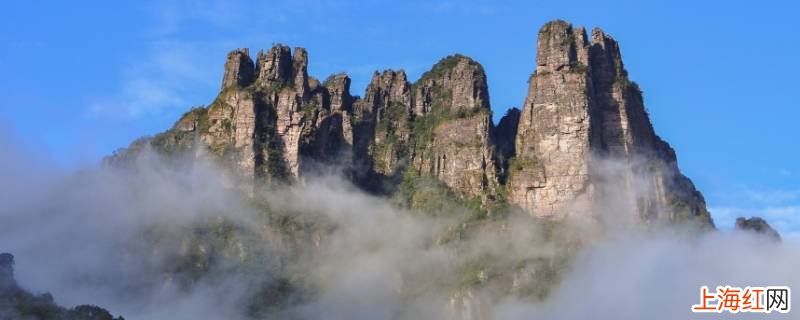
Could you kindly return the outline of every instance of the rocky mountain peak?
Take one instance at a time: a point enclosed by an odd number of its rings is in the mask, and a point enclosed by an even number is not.
[[[589,217],[601,210],[623,212],[632,220],[700,221],[703,225],[712,225],[702,196],[679,170],[674,150],[654,133],[638,86],[628,78],[617,41],[598,28],[592,30],[590,40],[583,27],[574,27],[566,21],[558,20],[545,24],[538,33],[536,68],[530,79],[527,96],[520,109],[513,109],[494,127],[486,76],[483,66],[471,58],[458,54],[441,59],[412,84],[403,70],[376,71],[361,98],[350,95],[350,78],[344,74],[331,75],[322,84],[308,73],[308,51],[279,44],[258,53],[254,66],[247,49],[236,49],[227,55],[220,94],[207,108],[195,108],[179,120],[173,129],[153,138],[151,144],[164,151],[189,150],[199,140],[220,160],[231,163],[236,173],[251,185],[272,180],[302,183],[303,175],[334,163],[363,188],[376,193],[394,192],[403,179],[418,177],[433,178],[461,198],[480,199],[483,205],[505,200],[535,216],[561,218],[570,215]],[[606,163],[617,164],[611,173]],[[613,208],[603,200],[613,198]]]
[[[299,93],[301,97],[306,97],[309,87],[307,67],[308,63],[308,56],[307,52],[304,48],[296,47],[292,59],[292,83],[295,90]]]
[[[246,48],[242,49],[237,49],[229,53],[225,65],[222,86],[223,89],[234,85],[242,87],[245,87],[251,84],[254,80],[254,75],[255,67],[253,61],[249,55],[249,49]]]
[[[509,183],[510,199],[531,213],[539,216],[560,217],[569,214],[591,216],[591,212],[607,209],[610,203],[598,203],[614,197],[613,211],[626,211],[630,219],[701,220],[703,224],[711,224],[704,201],[689,180],[680,174],[671,148],[656,136],[644,107],[641,92],[636,84],[628,80],[617,42],[598,28],[593,29],[591,43],[587,39],[584,28],[576,28],[564,21],[558,20],[545,24],[540,30],[538,39],[536,71],[530,80],[529,89],[518,127],[516,139],[516,156],[510,166]],[[612,173],[603,163],[620,163],[622,168],[615,168]],[[622,194],[622,198],[610,196]]]
[[[575,67],[576,63],[585,63],[586,34],[583,28],[573,29],[572,25],[565,21],[561,20],[555,20],[544,25],[540,30],[538,34],[536,61],[536,73],[543,73],[559,71],[565,68]]]
[[[405,71],[401,70],[396,71],[389,69],[380,72],[375,71],[372,78],[366,89],[364,96],[365,102],[375,110],[378,121],[383,118],[381,110],[388,108],[393,103],[403,105],[407,107],[411,106],[411,97],[410,88]]]
[[[757,217],[746,218],[744,217],[737,217],[735,225],[736,230],[751,232],[758,234],[763,235],[775,241],[781,241],[781,238],[778,232],[773,229],[763,218]]]
[[[328,92],[330,111],[348,111],[352,110],[352,104],[354,100],[350,93],[351,78],[345,74],[341,73],[341,74],[332,75],[323,82],[323,85]]]
[[[274,46],[266,52],[262,51],[258,52],[256,64],[257,83],[261,86],[282,85],[289,83],[293,75],[293,62],[291,52],[289,47],[284,45],[279,44]]]
[[[431,70],[423,74],[421,78],[415,83],[415,93],[414,114],[419,115],[424,115],[436,107],[446,109],[446,112],[469,112],[476,109],[489,109],[489,97],[486,76],[483,68],[479,63],[468,57],[457,54],[443,59],[433,66]]]

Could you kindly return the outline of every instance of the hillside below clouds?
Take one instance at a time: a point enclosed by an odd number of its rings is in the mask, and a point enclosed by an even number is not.
[[[388,195],[401,193],[412,208],[420,194],[413,184],[421,180],[434,180],[462,200],[476,202],[483,208],[515,206],[534,216],[557,218],[569,215],[602,218],[592,213],[612,208],[623,221],[691,221],[714,227],[703,198],[689,179],[680,173],[674,150],[654,132],[644,105],[640,87],[628,78],[617,42],[598,28],[589,31],[559,20],[546,23],[538,33],[536,65],[529,80],[528,93],[521,110],[511,109],[497,125],[493,124],[486,73],[476,60],[457,54],[442,59],[413,83],[403,70],[377,71],[361,97],[350,94],[350,78],[345,74],[334,74],[321,81],[307,74],[308,54],[305,49],[277,45],[252,57],[248,49],[237,49],[228,54],[219,95],[209,106],[191,109],[166,132],[136,142],[107,159],[108,163],[125,163],[147,145],[165,155],[191,151],[199,157],[210,157],[230,170],[244,193],[275,184],[300,184],[322,173],[338,172],[369,193]]]
[[[5,180],[22,185],[9,189],[0,206],[0,244],[0,281],[0,319],[109,319],[118,314],[128,319],[439,319],[465,320],[518,319],[689,319],[701,285],[800,285],[792,276],[800,252],[760,218],[738,219],[735,232],[716,232],[702,195],[679,170],[675,151],[654,132],[638,85],[628,78],[618,43],[599,28],[589,31],[559,20],[544,24],[539,33],[525,100],[494,123],[486,72],[478,61],[456,54],[441,59],[417,79],[410,79],[402,69],[376,72],[361,96],[352,94],[347,74],[334,74],[321,81],[308,74],[308,52],[279,44],[251,56],[249,49],[237,49],[226,55],[219,94],[209,105],[188,110],[168,131],[139,139],[105,159],[103,165],[65,174],[31,170],[27,158],[8,162]],[[625,300],[626,309],[597,299],[574,300],[578,297],[606,297]],[[642,292],[660,292],[657,300]]]

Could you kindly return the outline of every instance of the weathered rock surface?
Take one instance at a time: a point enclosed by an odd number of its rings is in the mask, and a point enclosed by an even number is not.
[[[245,48],[235,50],[229,53],[225,66],[222,84],[222,89],[232,86],[237,86],[244,87],[250,85],[254,79],[254,65],[252,60],[249,56],[249,49]]]
[[[757,217],[746,218],[744,217],[740,217],[736,219],[735,226],[736,230],[752,232],[766,236],[771,239],[775,241],[781,241],[781,238],[778,232],[773,229],[763,218]]]
[[[667,220],[671,221],[698,220],[701,224],[712,225],[703,198],[690,181],[679,172],[674,151],[655,134],[644,107],[639,87],[627,78],[617,43],[598,29],[593,29],[590,42],[583,28],[574,28],[565,21],[554,21],[545,25],[539,32],[536,71],[531,77],[529,90],[519,124],[516,140],[516,158],[512,160],[508,185],[511,201],[521,206],[534,215],[560,217],[570,214],[589,216],[601,210],[624,210],[631,220]]]
[[[414,142],[411,160],[416,172],[437,177],[449,187],[467,196],[484,198],[493,196],[497,185],[497,166],[495,162],[495,150],[492,140],[493,125],[485,73],[481,65],[469,58],[455,54],[440,61],[415,84],[414,109]]]
[[[376,72],[366,89],[363,99],[356,102],[359,131],[359,135],[363,135],[358,143],[361,158],[366,158],[366,169],[382,176],[392,176],[405,167],[405,160],[408,155],[408,144],[411,133],[410,119],[411,113],[411,97],[410,86],[404,71],[385,70],[381,73]]]
[[[595,218],[600,211],[618,211],[625,220],[694,221],[713,226],[702,196],[678,169],[673,149],[656,135],[647,115],[638,85],[628,80],[617,42],[597,28],[588,37],[585,30],[563,21],[553,21],[543,26],[538,35],[536,72],[530,77],[528,95],[521,110],[512,109],[495,128],[492,119],[486,76],[481,65],[468,57],[455,55],[442,59],[412,85],[403,70],[376,72],[361,98],[350,95],[350,79],[344,74],[331,75],[323,84],[308,75],[308,53],[303,49],[277,45],[265,52],[259,52],[254,63],[245,49],[235,50],[227,56],[220,95],[208,108],[195,108],[180,119],[172,130],[130,146],[137,150],[148,144],[163,152],[185,151],[201,144],[216,158],[231,164],[232,170],[250,187],[268,181],[302,182],[304,177],[332,166],[350,176],[357,185],[377,193],[393,192],[406,174],[435,177],[463,198],[479,198],[485,203],[507,200],[534,215],[558,218],[571,214]]]

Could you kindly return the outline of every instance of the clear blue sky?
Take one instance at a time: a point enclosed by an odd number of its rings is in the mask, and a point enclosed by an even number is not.
[[[798,130],[800,75],[800,37],[797,32],[798,3],[790,1],[430,1],[211,1],[8,1],[0,13],[0,125],[28,148],[68,168],[97,162],[100,157],[140,136],[162,131],[191,106],[210,103],[218,88],[226,52],[236,47],[267,48],[278,42],[309,49],[310,73],[321,79],[334,72],[346,71],[353,79],[352,94],[361,94],[374,69],[405,68],[413,80],[440,58],[457,51],[481,61],[488,73],[492,106],[496,115],[522,103],[526,92],[526,79],[534,68],[536,31],[544,22],[558,18],[589,27],[598,26],[619,40],[630,76],[641,85],[656,131],[676,148],[680,165],[705,194],[719,226],[731,226],[733,215],[766,215],[783,232],[800,232],[800,141]]]

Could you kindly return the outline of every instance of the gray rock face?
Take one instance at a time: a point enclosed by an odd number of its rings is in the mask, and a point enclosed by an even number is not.
[[[405,160],[408,155],[408,145],[411,133],[411,105],[412,97],[409,84],[404,71],[385,70],[381,73],[376,72],[366,89],[363,100],[357,102],[357,113],[361,135],[366,135],[362,141],[358,142],[360,151],[367,153],[361,158],[368,158],[366,162],[373,172],[383,176],[393,176],[403,169],[406,164]]]
[[[222,88],[233,86],[237,86],[244,87],[250,85],[254,79],[254,65],[252,60],[249,56],[249,49],[245,48],[235,50],[229,53],[226,61],[222,84]]]
[[[492,197],[497,189],[497,166],[495,162],[495,150],[492,140],[493,127],[485,74],[481,65],[468,57],[456,55],[443,59],[427,72],[415,83],[414,108],[414,139],[411,157],[411,161],[416,171],[420,174],[435,176],[449,187],[465,196],[483,198]]]
[[[630,221],[698,221],[702,225],[713,226],[701,194],[678,169],[674,150],[656,135],[645,110],[639,86],[628,80],[617,42],[597,28],[588,37],[585,30],[558,20],[544,25],[538,35],[536,72],[530,77],[528,95],[521,110],[512,109],[495,129],[493,125],[485,72],[479,63],[458,54],[442,59],[412,85],[403,70],[375,72],[362,98],[349,94],[350,79],[344,74],[333,75],[323,83],[308,75],[308,53],[303,49],[279,45],[259,53],[254,64],[245,48],[231,51],[225,64],[222,91],[210,107],[193,109],[177,122],[173,129],[152,139],[159,150],[185,150],[198,141],[220,159],[232,163],[235,173],[253,185],[261,181],[302,181],[304,176],[331,165],[341,168],[360,186],[378,193],[393,191],[407,173],[435,177],[462,197],[478,197],[485,203],[504,199],[521,207],[533,215],[557,218],[574,215],[597,218],[599,212],[619,212],[620,217]]]
[[[593,191],[589,182],[590,140],[590,93],[592,84],[586,69],[586,55],[578,56],[578,48],[586,48],[586,37],[564,21],[556,21],[547,24],[539,31],[536,71],[529,82],[529,90],[520,119],[516,143],[517,157],[511,167],[509,186],[511,200],[535,215],[544,216],[558,215],[562,211],[585,211],[589,209],[589,199]]]
[[[277,45],[266,52],[260,52],[255,65],[247,54],[247,50],[241,49],[231,52],[225,66],[222,90],[214,102],[207,108],[197,109],[183,116],[167,134],[184,133],[175,137],[181,145],[191,145],[196,139],[214,155],[228,164],[245,185],[246,190],[262,180],[278,179],[288,181],[301,180],[304,170],[314,170],[318,163],[350,162],[348,145],[352,144],[352,133],[351,114],[353,99],[349,93],[350,79],[344,75],[333,76],[324,86],[307,74],[308,55],[303,48],[295,48],[293,56],[289,47]]]
[[[489,109],[489,101],[488,88],[484,71],[481,65],[466,56],[456,55],[444,59],[438,63],[415,84],[414,113],[419,116],[427,114],[435,107],[451,112],[463,112],[478,109]]]
[[[257,83],[261,86],[280,85],[288,83],[292,76],[292,65],[293,63],[290,48],[283,45],[277,45],[266,52],[261,51],[258,53],[255,73],[257,74]]]
[[[618,44],[599,29],[593,29],[590,42],[583,28],[574,28],[565,21],[554,21],[545,25],[539,32],[536,73],[531,77],[529,90],[519,124],[516,140],[516,157],[510,166],[509,190],[511,200],[535,215],[561,217],[568,214],[591,215],[599,210],[622,210],[633,220],[697,220],[706,225],[713,225],[705,208],[704,200],[692,183],[679,172],[673,150],[655,134],[643,105],[641,94],[636,84],[629,81],[622,62]]]
[[[743,231],[752,232],[766,236],[771,239],[775,241],[781,241],[781,238],[778,232],[773,229],[765,220],[759,217],[752,217],[750,218],[740,217],[736,219],[735,229]]]

